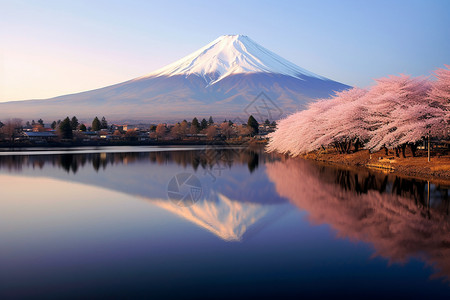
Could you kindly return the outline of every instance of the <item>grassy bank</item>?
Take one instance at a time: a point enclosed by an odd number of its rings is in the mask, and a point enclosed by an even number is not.
[[[411,177],[433,180],[441,180],[450,181],[450,155],[442,155],[434,154],[431,158],[430,162],[427,161],[426,153],[420,151],[417,153],[418,157],[414,157],[408,152],[406,158],[401,157],[397,157],[392,153],[386,154],[384,150],[379,151],[371,154],[368,150],[364,150],[349,154],[341,154],[331,149],[324,151],[317,151],[302,155],[301,157],[311,160],[323,162],[336,165],[342,165],[359,167],[363,167],[380,171],[380,172],[391,173]]]

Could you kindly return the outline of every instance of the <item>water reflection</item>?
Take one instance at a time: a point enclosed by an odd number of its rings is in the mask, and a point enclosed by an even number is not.
[[[371,243],[376,250],[376,254],[387,258],[392,262],[406,263],[411,257],[420,258],[436,269],[435,276],[450,279],[450,227],[448,185],[429,184],[423,181],[364,171],[358,172],[323,166],[300,160],[277,161],[267,164],[267,174],[276,186],[277,192],[299,208],[308,212],[310,221],[316,224],[329,224],[337,233],[338,237]]]
[[[151,163],[162,165],[170,163],[174,163],[185,168],[192,167],[196,172],[199,167],[211,170],[219,166],[230,168],[235,164],[247,165],[250,172],[255,171],[259,165],[259,156],[263,149],[260,147],[240,149],[229,149],[213,147],[208,147],[201,150],[149,152],[115,153],[100,152],[102,153],[72,154],[20,155],[0,156],[0,169],[13,170],[18,171],[25,167],[42,168],[46,165],[56,166],[61,168],[68,173],[76,174],[79,168],[87,165],[91,165],[95,171],[104,170],[109,166],[120,165],[125,165],[138,162]],[[265,159],[274,160],[276,155],[266,155]]]
[[[377,254],[395,262],[405,263],[412,257],[417,257],[434,266],[437,276],[443,276],[450,280],[450,231],[448,186],[368,171],[356,171],[320,165],[301,160],[291,159],[285,160],[277,156],[265,154],[263,149],[255,148],[242,150],[212,149],[192,151],[172,151],[160,152],[69,154],[24,156],[0,156],[0,173],[48,177],[100,187],[134,196],[166,210],[212,233],[225,241],[246,241],[293,209],[292,205],[309,213],[309,220],[315,224],[329,224],[343,238],[370,243],[375,247]],[[179,207],[167,198],[167,183],[180,172],[192,172],[201,180],[202,198],[191,207]]]
[[[0,171],[7,170],[11,173],[50,177],[92,185],[132,195],[171,212],[211,232],[225,241],[242,241],[248,239],[260,230],[279,218],[289,210],[290,206],[285,200],[279,197],[263,172],[253,173],[258,169],[259,161],[274,161],[277,156],[265,156],[261,159],[262,148],[230,149],[205,148],[199,151],[182,151],[139,153],[117,153],[71,154],[24,156],[0,156]],[[177,206],[168,197],[168,183],[179,173],[192,172],[201,180],[202,198],[190,207]],[[49,172],[45,169],[58,169],[64,172]],[[43,174],[34,172],[35,169],[47,171]],[[252,172],[255,176],[248,176]]]

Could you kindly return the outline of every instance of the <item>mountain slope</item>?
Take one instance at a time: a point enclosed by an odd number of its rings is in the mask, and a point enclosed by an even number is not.
[[[278,119],[283,115],[302,109],[306,103],[316,98],[327,97],[334,92],[348,88],[348,86],[328,79],[298,67],[259,45],[246,36],[236,35],[232,36],[222,36],[206,46],[174,63],[147,75],[129,81],[95,90],[43,100],[34,100],[0,103],[0,118],[19,117],[29,119],[35,118],[58,119],[69,114],[88,119],[98,115],[104,115],[111,120],[134,120],[163,121],[212,116],[232,119],[238,117],[245,118],[249,113],[257,114],[258,119]],[[278,112],[274,115],[266,115],[251,111],[253,102],[262,92],[270,101],[271,106]]]
[[[194,74],[201,77],[210,85],[215,84],[227,76],[246,73],[268,73],[285,75],[300,79],[304,76],[326,80],[327,79],[308,71],[297,66],[259,45],[246,36],[240,35],[226,35],[220,37],[206,46],[191,54],[171,64],[148,75],[149,77],[183,75],[188,76]]]

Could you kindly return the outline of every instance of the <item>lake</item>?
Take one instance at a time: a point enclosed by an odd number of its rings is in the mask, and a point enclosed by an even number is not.
[[[163,299],[308,298],[332,297],[373,298],[447,299],[450,294],[450,242],[449,187],[444,184],[404,178],[377,172],[339,168],[265,153],[261,148],[223,148],[216,146],[200,147],[135,147],[25,151],[17,153],[0,152],[0,299],[32,298],[140,298]]]

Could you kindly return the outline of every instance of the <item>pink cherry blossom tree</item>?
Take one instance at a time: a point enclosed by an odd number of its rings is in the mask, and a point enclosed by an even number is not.
[[[286,154],[288,153],[294,156],[329,146],[334,146],[340,153],[349,152],[352,144],[354,143],[356,150],[368,136],[367,126],[364,120],[365,108],[360,101],[362,97],[366,94],[365,90],[357,88],[352,89],[338,93],[330,99],[322,99],[310,104],[306,110],[294,114],[279,122],[277,129],[274,133],[270,134],[270,139],[267,150],[271,151],[275,151]]]
[[[429,99],[434,107],[440,107],[444,110],[445,114],[446,126],[446,135],[448,135],[448,131],[450,120],[450,65],[445,65],[446,68],[441,68],[435,71],[435,76],[437,80],[432,82],[430,91],[429,92]]]
[[[428,95],[431,85],[427,79],[422,77],[418,78],[412,78],[409,76],[401,75],[399,76],[391,76],[376,80],[377,84],[369,91],[364,100],[368,113],[366,120],[369,125],[369,141],[366,146],[372,150],[376,151],[382,148],[393,148],[399,157],[400,150],[405,157],[405,149],[407,144],[409,144],[414,155],[415,144],[429,134],[436,135],[442,133],[444,121],[444,117],[443,110],[438,107],[434,107],[429,100]]]
[[[356,152],[361,144],[373,151],[392,148],[396,151],[397,157],[401,153],[405,156],[406,145],[410,145],[413,155],[418,141],[431,135],[436,136],[444,135],[449,123],[450,75],[450,69],[440,69],[435,72],[439,80],[431,84],[427,78],[413,78],[406,75],[390,76],[376,80],[376,84],[368,91],[358,88],[354,88],[340,92],[330,99],[322,99],[310,104],[306,110],[295,113],[280,121],[275,132],[269,135],[270,139],[267,150],[274,151],[294,156],[327,147],[333,146],[341,153],[349,153],[352,145]]]
[[[317,145],[314,144],[318,138],[322,137],[326,133],[325,118],[327,113],[331,108],[335,104],[327,100],[319,100],[310,104],[307,109],[293,114],[284,119],[279,121],[277,126],[277,130],[269,135],[270,139],[267,149],[269,151],[275,151],[284,154],[289,154],[293,156],[312,151],[316,149]]]
[[[329,100],[330,104],[330,108],[325,115],[322,116],[322,122],[318,125],[324,128],[325,133],[312,144],[313,148],[333,146],[341,153],[349,153],[352,146],[357,150],[368,137],[368,127],[365,120],[366,112],[366,108],[361,101],[367,92],[366,90],[358,88],[353,88],[337,93],[334,97]]]

